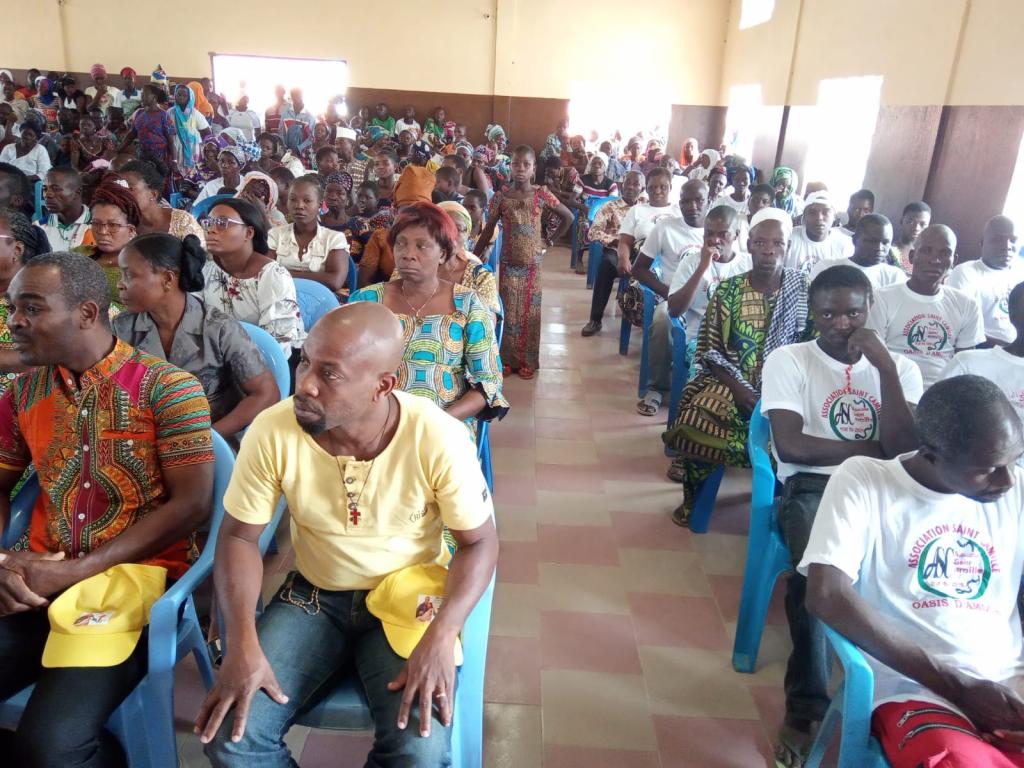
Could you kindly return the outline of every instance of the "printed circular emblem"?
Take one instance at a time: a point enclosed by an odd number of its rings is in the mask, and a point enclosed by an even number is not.
[[[828,413],[829,424],[838,438],[844,440],[871,440],[875,438],[878,424],[878,412],[869,399],[856,393],[848,392],[840,395],[831,403]]]
[[[942,323],[936,320],[922,319],[912,323],[907,333],[907,344],[910,349],[921,352],[932,352],[939,351],[945,348],[949,338],[949,333]]]
[[[940,536],[929,542],[922,551],[917,566],[917,578],[919,586],[928,592],[938,596],[966,600],[976,600],[984,595],[992,573],[991,559],[984,548],[974,539],[954,533],[949,533]]]

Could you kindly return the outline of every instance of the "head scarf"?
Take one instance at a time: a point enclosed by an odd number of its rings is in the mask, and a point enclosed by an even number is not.
[[[325,185],[337,184],[343,188],[346,196],[350,194],[353,187],[353,177],[347,172],[340,171],[329,174],[326,178]]]
[[[90,69],[90,74],[93,78],[100,77],[104,77],[107,75],[107,71],[104,65],[100,64],[94,64]]]
[[[241,148],[237,146],[230,145],[222,148],[218,154],[218,157],[226,153],[232,156],[236,161],[240,167],[244,167],[246,160],[245,154]]]
[[[136,71],[130,67],[123,67],[119,74],[123,77],[136,77],[137,75]]]
[[[812,193],[805,198],[805,204],[804,211],[809,206],[813,204],[825,205],[835,212],[836,208],[828,191],[829,190],[820,190]]]
[[[151,73],[150,82],[163,88],[166,90],[168,85],[167,75],[160,65]]]
[[[472,220],[470,214],[462,204],[454,201],[445,201],[438,204],[439,207],[446,212],[453,221],[460,222],[465,226],[467,233],[472,230]]]
[[[607,171],[609,164],[609,157],[607,153],[600,151],[594,152],[594,157],[600,158],[604,163],[606,171]]]
[[[502,126],[496,124],[492,124],[487,127],[485,131],[485,136],[488,141],[496,141],[500,137],[506,137],[506,133]]]
[[[196,81],[189,81],[187,86],[194,96],[194,106],[205,118],[212,119],[214,115],[214,109],[206,97],[201,84]]]
[[[183,166],[187,169],[191,169],[195,163],[195,156],[200,145],[200,135],[198,130],[194,107],[195,103],[195,95],[193,90],[183,85],[178,85],[174,92],[183,89],[188,95],[188,102],[184,109],[179,106],[175,100],[173,110],[172,110],[176,131],[182,151]]]
[[[428,162],[433,155],[433,151],[429,143],[424,140],[420,139],[413,144],[410,150],[411,158],[414,162],[424,164]]]
[[[4,80],[4,76],[5,78],[13,83],[13,75],[10,69],[0,69],[0,80]]]
[[[472,153],[472,159],[482,161],[485,165],[492,162],[494,155],[493,151],[485,144],[476,146]]]
[[[773,172],[769,182],[773,188],[783,182],[788,182],[789,188],[789,192],[781,198],[777,196],[773,202],[773,206],[783,209],[790,213],[796,213],[796,207],[795,192],[798,185],[798,174],[790,167],[781,166],[776,168]]]
[[[383,127],[375,125],[371,125],[367,132],[369,136],[371,143],[375,143],[387,135],[388,132]]]
[[[461,149],[465,149],[471,158],[474,152],[474,148],[472,144],[468,141],[463,139],[456,142],[453,148],[456,154]]]
[[[700,153],[700,157],[707,157],[709,161],[707,168],[709,173],[721,160],[721,155],[717,150],[711,149],[705,149]]]
[[[44,106],[48,106],[52,105],[58,95],[54,92],[55,81],[44,76],[42,76],[36,80],[37,97]]]
[[[396,184],[394,192],[394,203],[396,208],[416,202],[432,202],[431,197],[435,181],[434,174],[424,167],[409,165],[402,172]]]
[[[357,141],[357,132],[351,128],[341,127],[337,129],[336,134],[337,139],[347,139],[353,142]]]
[[[243,152],[247,160],[255,162],[261,158],[262,152],[258,143],[248,141],[240,129],[235,127],[230,127],[222,130],[214,140],[220,147],[229,146],[228,139]]]
[[[257,171],[253,171],[243,175],[238,190],[236,197],[240,197],[242,193],[250,182],[257,181],[263,181],[268,185],[270,197],[270,201],[266,206],[268,211],[276,207],[279,196],[279,190],[275,181],[267,174]]]

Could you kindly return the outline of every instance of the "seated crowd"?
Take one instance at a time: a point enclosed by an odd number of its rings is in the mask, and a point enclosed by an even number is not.
[[[36,684],[19,726],[1,748],[21,765],[124,765],[124,754],[103,724],[146,673],[147,608],[192,562],[212,507],[215,432],[237,451],[216,546],[216,602],[230,646],[194,725],[213,765],[291,764],[284,735],[349,657],[355,661],[376,725],[369,765],[448,765],[460,629],[492,577],[498,555],[491,497],[476,457],[479,424],[505,416],[504,377],[532,378],[540,365],[541,269],[547,249],[568,234],[581,272],[591,243],[598,258],[586,338],[599,334],[613,290],[625,312],[645,299],[656,304],[647,333],[648,381],[637,413],[655,417],[673,390],[681,396],[662,438],[672,457],[668,475],[684,492],[671,519],[686,528],[702,485],[722,466],[748,467],[748,432],[755,413],[768,419],[780,488],[776,520],[793,562],[785,604],[793,646],[785,676],[785,719],[774,748],[778,766],[801,766],[829,704],[826,623],[866,650],[877,675],[873,729],[894,768],[923,765],[1024,766],[1024,651],[1017,597],[1024,561],[1020,522],[1024,511],[1024,272],[1013,221],[998,215],[986,222],[979,260],[957,263],[957,236],[921,202],[909,202],[896,226],[875,211],[871,190],[857,191],[842,212],[823,183],[801,188],[792,168],[759,171],[746,159],[687,140],[678,162],[658,136],[574,137],[563,120],[537,153],[490,124],[478,146],[442,108],[421,123],[411,106],[397,120],[383,103],[343,118],[334,101],[317,117],[294,87],[259,116],[242,96],[233,106],[205,80],[170,86],[160,67],[140,89],[133,69],[122,69],[119,89],[97,64],[84,92],[73,77],[39,73],[21,88],[0,69],[0,288],[0,520],[10,520],[10,498],[31,466],[41,487],[25,536],[0,554],[0,698]],[[259,615],[263,569],[259,541],[283,496],[289,509],[296,567]],[[90,652],[81,622],[87,627],[133,611],[132,642],[119,653]],[[408,591],[444,602],[411,640],[385,621]],[[341,306],[308,323],[301,297],[315,289]],[[684,370],[674,370],[673,329],[687,334]],[[289,368],[291,396],[284,400],[272,370]],[[39,182],[46,210],[35,211],[32,189]],[[97,594],[135,602],[105,605]]]

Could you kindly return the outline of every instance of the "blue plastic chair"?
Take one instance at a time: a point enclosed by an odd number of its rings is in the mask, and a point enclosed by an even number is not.
[[[43,187],[43,181],[40,180],[34,183],[34,212],[32,220],[34,222],[40,221],[43,219],[44,211],[44,200],[42,191]]]
[[[267,365],[273,374],[279,389],[281,400],[287,399],[290,393],[290,373],[287,359],[279,344],[268,332],[253,324],[245,322],[239,322],[261,352]]]
[[[315,281],[301,278],[295,278],[294,282],[299,306],[306,332],[310,330],[320,318],[340,305],[338,298],[328,287]]]
[[[838,768],[890,768],[878,741],[871,736],[871,718],[873,710],[873,672],[862,652],[851,642],[826,625],[825,630],[826,636],[844,672],[843,679],[832,700],[817,734],[805,764],[806,768],[819,768],[837,729],[840,734]]]
[[[649,335],[655,309],[657,305],[653,291],[646,286],[640,285],[644,298],[643,307],[643,319],[640,364],[638,386],[638,397],[643,398],[646,393],[649,380],[649,355],[648,351],[649,341]]]
[[[748,452],[753,469],[752,478],[751,509],[747,554],[732,662],[735,671],[745,673],[754,672],[770,600],[778,577],[791,569],[791,558],[778,527],[776,503],[777,481],[769,453],[770,425],[758,402],[751,417],[748,439]]]
[[[689,377],[690,367],[690,361],[687,355],[687,349],[688,341],[685,326],[681,317],[674,317],[670,316],[670,328],[672,340],[672,364],[671,385],[667,425],[670,427],[676,415],[683,390]]]
[[[181,207],[182,195],[183,194],[175,192],[176,193],[171,193],[169,200],[170,207],[173,209],[177,209]]]
[[[493,471],[489,438],[490,421],[477,420],[477,452],[482,472],[489,488],[493,495]],[[495,331],[496,342],[500,350],[503,333],[503,317],[504,311],[502,304],[501,313],[496,320]],[[501,305],[501,300],[499,296],[499,305]]]
[[[221,200],[230,199],[235,195],[223,194],[218,194],[207,198],[193,205],[191,211],[192,216],[198,220],[208,215],[210,210]]]
[[[347,286],[350,295],[358,290],[358,265],[350,253],[349,255],[349,268],[347,280]]]
[[[497,274],[498,267],[503,240],[502,227],[497,226],[490,254],[485,265],[493,274]]]
[[[192,598],[193,591],[209,577],[212,571],[216,538],[224,512],[222,503],[235,461],[234,454],[226,442],[214,431],[215,472],[209,538],[200,557],[188,570],[151,608],[148,645],[148,671],[146,676],[113,714],[106,726],[120,741],[127,756],[130,768],[176,768],[178,764],[174,725],[173,698],[175,665],[191,653],[194,657],[207,690],[213,687],[213,670]],[[3,537],[3,546],[8,547],[21,537],[29,524],[32,508],[40,489],[35,475],[19,492],[11,506],[11,518]],[[0,704],[0,727],[15,729],[34,687],[29,686]]]

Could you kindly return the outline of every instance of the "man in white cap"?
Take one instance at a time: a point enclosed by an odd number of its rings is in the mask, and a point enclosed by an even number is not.
[[[360,185],[366,180],[368,161],[365,157],[359,160],[356,156],[358,148],[358,136],[356,131],[347,127],[339,127],[336,134],[337,138],[335,144],[339,160],[338,172],[347,172],[353,179],[353,190],[357,190]]]
[[[785,266],[789,268],[799,269],[807,275],[819,261],[826,259],[841,259],[852,256],[854,250],[852,241],[844,237],[832,227],[835,214],[835,207],[827,190],[815,191],[807,196],[802,216],[802,225],[794,228],[788,249]]]

